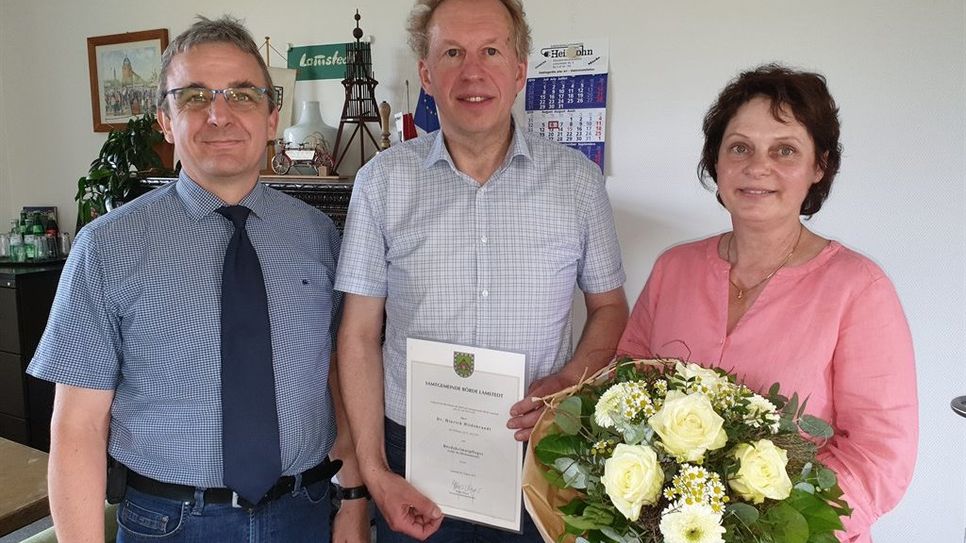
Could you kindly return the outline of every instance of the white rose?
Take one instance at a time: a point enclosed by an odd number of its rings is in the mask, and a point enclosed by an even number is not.
[[[774,445],[770,440],[762,439],[753,444],[741,443],[730,454],[739,461],[740,466],[735,476],[728,481],[730,487],[744,499],[760,504],[767,498],[778,500],[782,500],[788,497],[792,489],[792,484],[786,470],[788,460],[786,451]]]
[[[724,419],[716,413],[707,397],[700,393],[684,394],[679,391],[673,390],[668,392],[663,406],[660,411],[648,419],[648,423],[660,437],[665,449],[680,461],[693,462],[702,461],[706,450],[716,450],[726,445],[727,435],[723,427]]]
[[[607,494],[615,506],[628,520],[635,521],[639,518],[641,507],[645,505],[653,505],[659,499],[664,479],[664,474],[654,450],[649,446],[617,444],[612,456],[605,461],[604,473],[601,479]]]

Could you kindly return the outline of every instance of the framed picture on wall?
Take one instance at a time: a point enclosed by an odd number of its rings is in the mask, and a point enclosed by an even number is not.
[[[123,128],[129,119],[155,111],[155,95],[159,77],[161,56],[168,43],[167,28],[87,38],[92,109],[93,127],[94,132],[107,132],[114,128]]]

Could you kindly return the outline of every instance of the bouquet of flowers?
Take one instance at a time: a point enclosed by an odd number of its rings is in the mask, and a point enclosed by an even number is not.
[[[641,543],[837,543],[834,532],[843,528],[840,516],[852,514],[832,472],[816,460],[817,443],[834,435],[829,423],[804,413],[807,401],[782,396],[776,383],[764,397],[738,382],[733,374],[675,360],[637,360],[623,359],[583,383],[545,399],[548,405],[530,440],[524,471],[524,499],[546,541]]]

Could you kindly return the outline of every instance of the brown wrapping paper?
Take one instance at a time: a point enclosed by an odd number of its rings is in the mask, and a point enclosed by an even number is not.
[[[543,413],[535,426],[526,450],[522,477],[523,485],[523,495],[525,506],[546,543],[555,543],[560,535],[564,533],[565,526],[558,508],[567,503],[579,493],[573,489],[559,489],[551,485],[543,475],[544,468],[534,453],[534,447],[553,424],[554,416],[553,410],[548,408]],[[562,541],[571,542],[576,538],[569,536]]]

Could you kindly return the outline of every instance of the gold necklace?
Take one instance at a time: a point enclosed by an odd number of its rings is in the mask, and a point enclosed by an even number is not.
[[[796,251],[802,236],[804,226],[800,224],[800,230],[795,244],[789,253],[775,269],[766,275],[763,279],[751,286],[743,289],[731,278],[730,272],[728,278],[730,284],[737,290],[736,300],[743,300],[745,292],[751,291],[762,285],[771,278],[788,263]],[[734,237],[734,232],[731,233],[727,248],[727,255],[730,259],[732,244]]]

